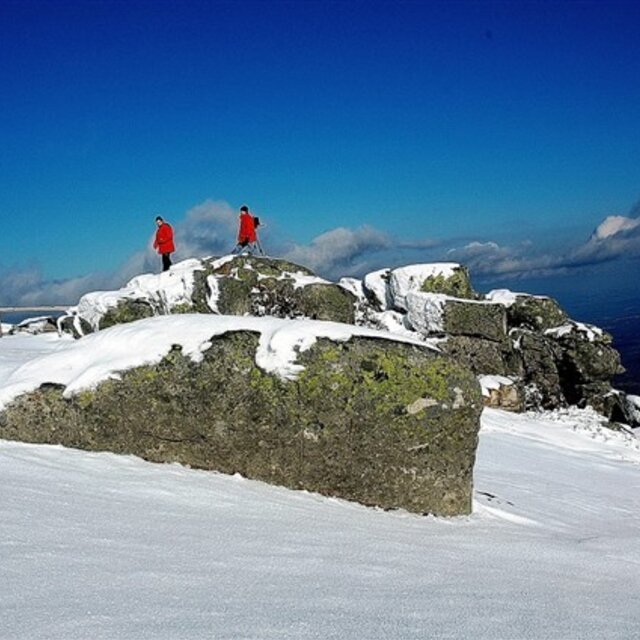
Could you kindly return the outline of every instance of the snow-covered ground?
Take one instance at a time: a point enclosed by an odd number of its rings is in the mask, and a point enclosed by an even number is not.
[[[150,464],[134,457],[0,441],[0,640],[196,639],[411,639],[444,638],[529,639],[637,638],[640,628],[640,442],[632,435],[607,431],[592,411],[574,411],[522,416],[485,409],[475,472],[474,515],[448,519],[377,510],[339,500],[270,486],[255,481],[171,465]],[[0,348],[0,388],[25,357],[14,340]],[[66,348],[52,336],[21,339],[34,355]]]

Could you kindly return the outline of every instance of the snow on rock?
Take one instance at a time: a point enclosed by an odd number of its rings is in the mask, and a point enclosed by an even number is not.
[[[406,315],[396,311],[388,310],[383,312],[372,314],[369,320],[372,323],[378,328],[389,332],[395,335],[399,335],[415,339],[419,339],[426,342],[427,339],[407,326]],[[431,340],[429,344],[435,345],[435,340]]]
[[[172,316],[154,317],[106,329],[77,341],[61,340],[51,353],[29,358],[11,371],[0,389],[0,409],[20,394],[34,390],[44,383],[64,384],[66,397],[85,389],[93,388],[105,379],[118,378],[118,372],[140,366],[159,363],[174,345],[180,345],[184,354],[198,361],[209,346],[211,337],[233,331],[252,331],[260,334],[259,346],[256,354],[256,364],[266,371],[287,379],[294,379],[304,368],[296,363],[297,354],[308,349],[321,337],[343,342],[357,336],[399,341],[429,347],[416,337],[399,335],[340,323],[306,320],[289,320],[270,317],[228,316],[183,314]],[[12,346],[12,336],[5,336],[0,343],[0,355]]]
[[[419,292],[408,292],[405,297],[405,304],[407,308],[407,318],[410,326],[423,335],[442,332],[444,331],[444,311],[446,303],[449,297],[443,294],[439,294]]]
[[[489,292],[485,295],[486,300],[496,303],[501,304],[506,307],[510,307],[518,301],[518,298],[534,298],[544,300],[549,298],[546,296],[535,295],[519,292],[514,292],[508,289],[496,289]]]
[[[125,299],[142,300],[150,302],[153,306],[167,311],[180,304],[191,304],[194,280],[194,271],[203,269],[200,260],[194,259],[189,259],[173,265],[170,270],[157,274],[145,274],[135,277],[119,290],[91,292],[82,296],[77,305],[69,310],[70,314],[80,316],[89,322],[93,328],[97,330],[101,318],[108,310],[117,307],[120,302]],[[226,256],[217,262],[223,261],[233,257]]]
[[[390,305],[390,301],[388,289],[388,281],[390,270],[387,268],[369,273],[363,278],[363,286],[365,290],[373,300],[379,306],[380,310],[386,310]]]
[[[504,386],[511,386],[514,384],[514,380],[506,376],[494,375],[481,375],[477,377],[481,386],[483,396],[488,397],[490,396],[492,390],[497,390]]]
[[[32,334],[57,331],[57,324],[55,319],[50,316],[39,316],[25,319],[13,327],[13,333],[22,332]]]
[[[627,409],[631,418],[635,424],[640,424],[640,396],[632,395],[627,395],[626,398]]]
[[[317,276],[306,274],[300,271],[297,272],[283,271],[281,275],[276,279],[281,280],[292,280],[294,289],[297,289],[314,284],[334,284],[327,280]],[[266,278],[268,276],[260,276],[259,274],[258,279]]]
[[[398,309],[407,310],[406,296],[411,292],[415,292],[420,291],[425,281],[431,278],[440,276],[446,279],[450,278],[455,274],[456,270],[461,268],[458,263],[430,263],[428,264],[418,264],[410,265],[393,269],[390,273],[388,285],[389,295],[393,306]]]
[[[353,294],[361,302],[365,301],[366,297],[365,296],[362,280],[356,278],[348,277],[344,277],[339,280],[338,285]]]
[[[564,325],[545,330],[543,334],[555,338],[563,338],[573,333],[584,334],[590,343],[596,341],[604,336],[603,330],[596,326],[579,322],[573,321]]]
[[[219,279],[216,275],[209,275],[206,280],[209,294],[207,298],[207,305],[213,313],[219,314],[218,302],[220,294]]]

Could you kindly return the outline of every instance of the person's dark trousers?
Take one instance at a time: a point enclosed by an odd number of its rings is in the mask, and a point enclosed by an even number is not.
[[[162,261],[163,271],[165,271],[169,270],[169,269],[172,264],[170,256],[170,253],[163,253],[162,256]]]

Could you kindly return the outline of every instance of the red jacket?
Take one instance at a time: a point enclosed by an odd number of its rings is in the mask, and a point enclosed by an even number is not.
[[[240,225],[238,235],[238,243],[250,242],[256,242],[257,238],[255,227],[255,222],[253,217],[250,213],[244,212],[239,215]]]
[[[171,253],[175,251],[175,247],[173,239],[173,229],[168,223],[164,222],[158,227],[153,246],[156,248],[159,254]]]

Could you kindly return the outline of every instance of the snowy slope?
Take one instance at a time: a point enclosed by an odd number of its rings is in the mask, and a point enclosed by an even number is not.
[[[249,480],[170,465],[154,465],[135,458],[0,441],[0,639],[261,639],[558,638],[639,638],[640,634],[640,448],[635,438],[602,430],[595,415],[587,412],[525,416],[485,410],[475,473],[476,499],[472,517],[443,519],[370,509],[335,499],[273,487]]]

